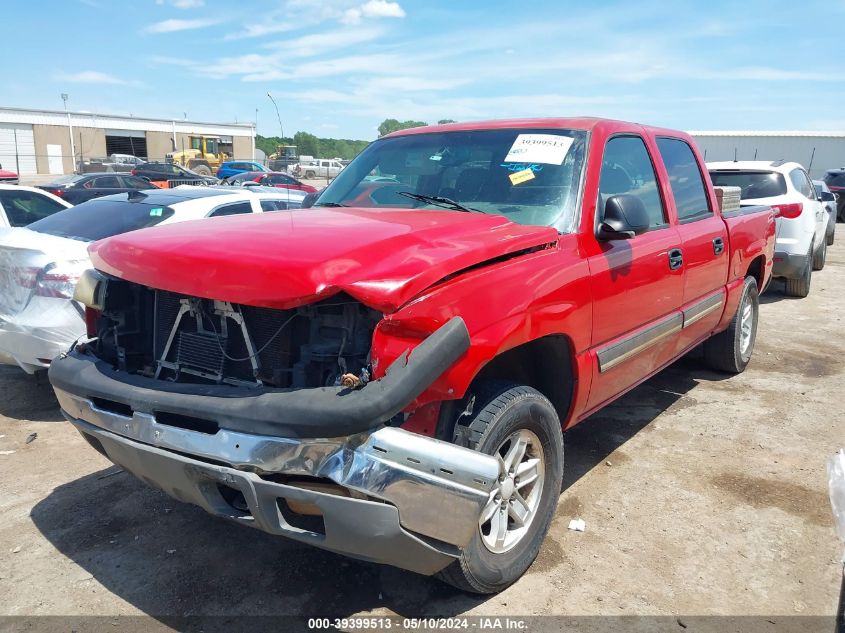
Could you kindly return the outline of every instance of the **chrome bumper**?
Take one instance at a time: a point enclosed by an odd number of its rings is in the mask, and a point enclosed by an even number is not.
[[[221,429],[211,434],[165,425],[150,414],[135,411],[131,417],[100,409],[90,400],[56,388],[56,393],[64,414],[85,435],[98,437],[112,461],[178,498],[198,505],[215,514],[226,516],[209,503],[198,483],[195,492],[174,494],[174,482],[168,481],[160,464],[154,470],[138,463],[142,456],[149,461],[152,450],[156,461],[191,462],[192,468],[220,470],[252,491],[258,481],[263,489],[281,486],[277,499],[271,492],[261,497],[253,494],[256,507],[249,506],[254,526],[272,533],[282,533],[296,538],[300,532],[259,518],[279,515],[276,504],[294,489],[299,497],[312,496],[322,502],[328,495],[265,481],[262,474],[302,475],[325,478],[357,494],[389,503],[398,512],[396,528],[440,542],[423,541],[443,555],[456,556],[476,532],[479,517],[498,476],[498,461],[491,456],[391,427],[342,438],[318,439],[297,439],[262,436]],[[349,504],[373,504],[372,500],[343,498],[344,504],[326,504],[322,509],[327,527],[336,517],[329,516]],[[378,559],[358,554],[363,544],[315,544],[371,560]],[[384,525],[369,525],[369,537],[376,540],[383,536]]]

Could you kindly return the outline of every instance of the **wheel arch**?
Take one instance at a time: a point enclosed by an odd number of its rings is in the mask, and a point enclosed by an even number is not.
[[[569,336],[561,333],[548,335],[537,338],[500,352],[481,367],[472,380],[468,392],[481,381],[494,380],[506,380],[532,387],[548,398],[557,412],[563,427],[571,414],[577,380],[577,370],[573,342]]]
[[[754,277],[757,283],[758,288],[762,293],[765,272],[766,270],[766,260],[765,255],[761,254],[750,261],[743,276],[744,277],[750,276]]]

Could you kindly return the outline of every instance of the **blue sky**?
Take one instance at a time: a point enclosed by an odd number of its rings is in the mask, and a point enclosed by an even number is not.
[[[739,2],[568,2],[561,0],[506,1],[340,0],[253,0],[246,2],[207,0],[35,0],[5,2],[2,45],[3,75],[0,106],[62,109],[60,93],[68,92],[71,110],[210,121],[254,121],[257,114],[259,134],[278,135],[279,125],[267,91],[277,100],[286,135],[301,129],[321,136],[372,139],[382,119],[457,120],[527,116],[598,115],[684,129],[845,129],[845,1]]]

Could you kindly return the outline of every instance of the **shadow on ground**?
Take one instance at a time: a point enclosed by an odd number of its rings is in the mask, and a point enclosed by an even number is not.
[[[284,615],[344,617],[384,606],[403,617],[458,615],[497,597],[465,595],[435,580],[392,568],[352,560],[207,516],[201,509],[176,502],[113,467],[62,485],[32,509],[31,519],[53,546],[80,566],[107,589],[146,614],[161,617],[176,615]],[[684,406],[684,400],[698,382],[719,379],[719,375],[701,369],[700,362],[690,358],[671,367],[566,434],[567,461],[564,490],[670,407]],[[542,573],[542,565],[537,565],[529,573]]]
[[[35,375],[31,375],[16,367],[0,366],[0,391],[3,395],[0,399],[0,416],[15,419],[28,419],[42,421],[59,421],[64,419],[60,412],[55,395],[47,379],[46,372],[40,372]]]

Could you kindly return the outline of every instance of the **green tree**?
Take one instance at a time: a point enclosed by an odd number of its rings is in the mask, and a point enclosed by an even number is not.
[[[442,119],[437,122],[439,124],[443,124],[456,123],[457,121],[450,119]]]
[[[319,138],[312,134],[300,131],[295,134],[293,140],[293,144],[297,146],[297,151],[300,156],[312,156],[317,157],[321,156],[321,143]]]
[[[408,120],[401,122],[396,119],[385,119],[378,127],[379,136],[383,136],[390,133],[400,130],[428,125],[427,122]]]

